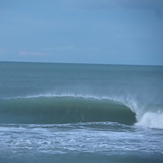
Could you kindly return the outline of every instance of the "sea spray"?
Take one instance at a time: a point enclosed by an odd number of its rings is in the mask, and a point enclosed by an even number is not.
[[[163,129],[163,113],[161,112],[146,112],[146,114],[145,112],[136,124],[137,126],[148,127],[152,128]]]

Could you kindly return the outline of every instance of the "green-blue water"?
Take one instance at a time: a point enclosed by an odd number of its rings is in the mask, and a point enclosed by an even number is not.
[[[50,163],[65,163],[79,162],[94,163],[98,162],[109,163],[107,162],[120,163],[140,162],[144,163],[163,162],[163,66],[136,66],[114,65],[68,64],[42,63],[0,62],[0,163],[7,163],[11,162],[16,163],[41,163],[45,162]]]

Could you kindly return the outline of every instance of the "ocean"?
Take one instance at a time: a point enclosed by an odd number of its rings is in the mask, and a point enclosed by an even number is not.
[[[12,62],[0,62],[0,163],[70,163],[74,162],[83,163],[163,163],[163,66],[110,65],[90,64],[72,64],[50,63],[34,63]]]

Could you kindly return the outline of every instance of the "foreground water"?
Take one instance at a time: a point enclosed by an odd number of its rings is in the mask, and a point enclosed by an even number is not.
[[[109,65],[62,64],[42,63],[26,63],[0,62],[0,162],[3,163],[14,162],[12,163],[27,162],[60,162],[96,162],[125,162],[163,162],[163,70],[163,66],[131,66]]]

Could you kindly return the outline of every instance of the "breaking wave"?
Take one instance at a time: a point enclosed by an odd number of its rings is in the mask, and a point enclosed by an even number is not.
[[[0,123],[9,123],[42,124],[62,124],[67,123],[90,122],[106,122],[104,121],[112,122],[116,122],[124,124],[131,125],[136,124],[134,125],[138,126],[163,129],[163,107],[155,105],[138,105],[135,101],[129,100],[124,101],[120,99],[104,97],[100,97],[100,98],[92,96],[87,96],[67,94],[60,95],[40,95],[32,96],[20,97],[5,99],[0,99]]]
[[[116,122],[124,124],[128,124],[130,125],[136,123],[136,115],[128,106],[123,103],[110,99],[101,98],[101,99],[93,97],[73,96],[61,96],[38,96],[20,97],[0,100],[0,123],[18,123],[41,124],[69,123],[82,122],[101,122],[105,121]]]

